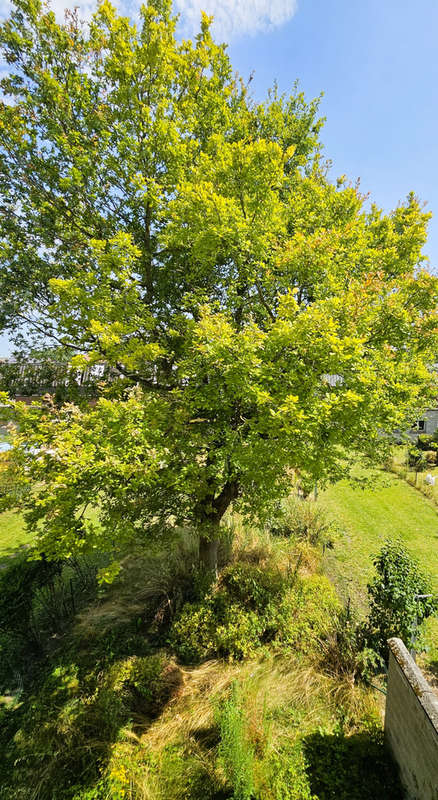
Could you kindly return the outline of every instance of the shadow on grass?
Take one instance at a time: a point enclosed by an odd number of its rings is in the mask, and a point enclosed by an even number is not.
[[[113,650],[114,642],[103,638],[92,648],[81,656],[81,642],[60,642],[58,652],[35,663],[35,675],[12,702],[0,702],[0,749],[4,753],[0,767],[0,786],[7,787],[7,794],[0,793],[0,797],[36,797],[40,800],[66,800],[83,797],[101,800],[108,797],[108,787],[102,778],[113,755],[115,743],[123,741],[122,729],[128,729],[141,735],[164,710],[171,699],[181,689],[182,675],[177,668],[170,669],[165,663],[162,674],[155,670],[145,693],[139,692],[135,682],[125,673],[126,665],[135,656],[147,661],[158,657],[139,640],[138,631],[126,630],[118,632],[117,650]]]
[[[390,800],[402,800],[403,792],[398,779],[397,770],[384,744],[382,731],[357,733],[352,735],[315,733],[305,739],[304,744],[310,790],[320,800]]]
[[[43,800],[58,800],[85,796],[98,800],[107,796],[100,779],[113,754],[114,746],[120,740],[122,728],[144,731],[179,689],[182,677],[171,665],[149,662],[149,656],[154,657],[154,649],[147,642],[149,618],[138,619],[138,614],[112,627],[108,632],[96,628],[84,635],[75,630],[76,613],[98,599],[93,569],[87,578],[84,565],[73,574],[72,568],[25,560],[26,547],[17,552],[3,553],[0,561],[5,567],[0,573],[2,592],[0,608],[0,688],[5,693],[0,699],[0,799],[16,797]],[[129,664],[135,656],[146,673],[138,675],[129,673]]]

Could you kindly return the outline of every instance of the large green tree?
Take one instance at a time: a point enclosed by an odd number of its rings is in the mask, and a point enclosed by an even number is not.
[[[435,391],[428,366],[435,357],[437,340],[437,280],[420,268],[427,218],[413,194],[389,216],[369,205],[356,186],[330,182],[319,151],[317,102],[307,103],[295,87],[290,98],[273,91],[264,103],[253,102],[244,84],[234,77],[225,46],[213,43],[206,16],[194,42],[177,40],[170,0],[152,0],[142,7],[137,26],[103,1],[88,26],[71,13],[61,26],[38,0],[15,0],[11,16],[0,28],[0,41],[9,69],[1,84],[0,155],[1,223],[0,286],[2,326],[15,329],[21,322],[71,352],[74,366],[104,361],[120,374],[93,407],[73,405],[17,408],[20,425],[15,461],[21,472],[20,495],[31,525],[39,528],[41,549],[48,555],[61,556],[82,547],[120,545],[130,538],[156,535],[174,523],[199,528],[201,558],[214,567],[221,519],[232,501],[246,514],[259,518],[290,482],[291,468],[305,480],[330,479],[348,470],[348,454],[375,456],[389,441],[384,434],[404,425]],[[99,516],[99,525],[86,511],[91,506]]]

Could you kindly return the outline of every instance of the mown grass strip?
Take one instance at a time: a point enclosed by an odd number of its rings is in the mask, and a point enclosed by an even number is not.
[[[373,573],[373,557],[380,549],[386,538],[400,538],[408,549],[418,560],[422,568],[431,576],[434,590],[438,592],[438,510],[434,503],[394,474],[382,474],[382,483],[362,489],[356,488],[345,480],[330,487],[320,495],[320,503],[326,508],[338,529],[334,549],[326,552],[325,563],[327,572],[337,586],[345,601],[349,596],[353,603],[364,612],[367,606],[366,586]],[[430,645],[429,661],[438,661],[438,619],[428,621],[428,637]]]

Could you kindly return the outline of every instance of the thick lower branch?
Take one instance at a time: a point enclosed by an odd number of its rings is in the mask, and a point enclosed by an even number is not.
[[[237,481],[232,481],[227,483],[226,483],[219,495],[213,500],[212,504],[214,511],[214,519],[218,525],[220,521],[231,503],[238,495],[238,486]]]

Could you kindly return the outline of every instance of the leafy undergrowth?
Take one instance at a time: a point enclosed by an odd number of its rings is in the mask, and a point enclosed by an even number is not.
[[[224,544],[219,578],[207,580],[196,568],[196,540],[183,532],[168,550],[129,557],[114,584],[100,591],[90,579],[80,607],[79,598],[68,625],[64,615],[55,634],[46,621],[51,593],[60,591],[57,582],[45,596],[45,614],[39,613],[43,579],[38,572],[37,600],[28,597],[26,611],[35,628],[33,660],[21,649],[2,681],[10,694],[1,711],[1,734],[0,797],[21,800],[222,800],[327,800],[332,797],[359,800],[401,797],[397,780],[383,745],[381,711],[372,690],[354,681],[354,671],[329,670],[322,660],[342,612],[333,588],[319,571],[320,555],[304,529],[283,535],[248,530],[236,519],[229,521],[235,544]]]

